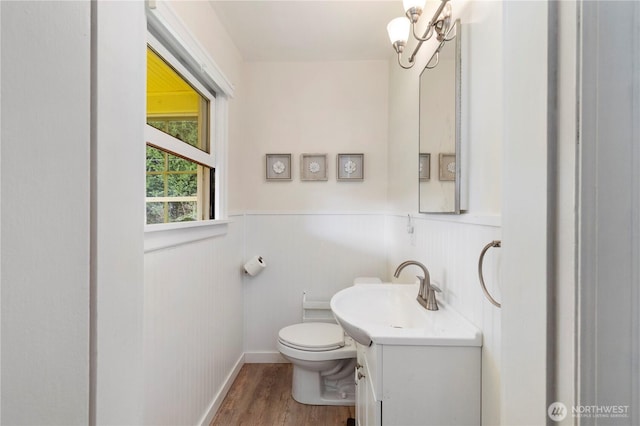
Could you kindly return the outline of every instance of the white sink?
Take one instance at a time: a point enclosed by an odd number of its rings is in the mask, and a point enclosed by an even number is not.
[[[418,285],[396,284],[364,284],[343,289],[332,297],[330,305],[335,317],[346,333],[359,343],[368,346],[372,343],[392,345],[437,346],[482,346],[482,335],[479,330],[446,304],[439,300],[439,311],[427,311],[417,301]]]

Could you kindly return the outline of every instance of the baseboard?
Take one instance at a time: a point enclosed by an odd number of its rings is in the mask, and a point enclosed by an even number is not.
[[[233,368],[227,377],[223,385],[210,404],[205,414],[198,424],[202,426],[207,426],[211,423],[222,403],[245,362],[245,354],[243,353],[239,358]]]
[[[261,351],[259,352],[245,352],[244,357],[246,363],[290,363],[279,352],[275,351]]]

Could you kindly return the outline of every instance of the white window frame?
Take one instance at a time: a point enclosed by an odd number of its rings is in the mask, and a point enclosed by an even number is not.
[[[210,90],[198,81],[187,68],[180,63],[169,50],[162,45],[153,35],[148,34],[147,43],[159,56],[180,74],[180,76],[198,92],[203,97],[209,102],[209,112],[208,153],[202,150],[170,135],[150,125],[146,124],[145,133],[146,144],[150,144],[162,150],[172,153],[213,169],[217,167],[215,153],[215,148],[217,144],[216,136],[215,132],[216,120],[215,110],[217,109],[216,100],[216,95]]]
[[[228,98],[233,96],[234,88],[201,45],[166,2],[159,2],[147,9],[147,20],[148,26],[147,43],[203,94],[215,92],[210,101],[210,144],[208,153],[174,138],[146,124],[144,144],[149,143],[161,149],[182,155],[215,170],[215,203],[214,220],[145,225],[145,252],[151,251],[226,234],[228,222],[226,205],[227,193],[227,174]]]

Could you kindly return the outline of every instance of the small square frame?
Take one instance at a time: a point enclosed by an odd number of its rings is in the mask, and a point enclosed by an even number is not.
[[[328,179],[327,166],[328,154],[301,154],[300,161],[300,177],[301,181],[327,181]]]
[[[439,153],[439,181],[455,181],[456,177],[456,157],[455,153]]]
[[[420,181],[426,181],[430,180],[430,169],[431,153],[419,153],[419,177]]]
[[[337,154],[337,181],[362,181],[364,178],[364,154]]]
[[[266,181],[291,181],[292,177],[291,168],[291,154],[266,154]]]

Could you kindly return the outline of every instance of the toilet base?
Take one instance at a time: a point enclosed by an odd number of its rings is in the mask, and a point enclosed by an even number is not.
[[[348,406],[355,405],[355,382],[353,378],[353,374],[355,363],[355,359],[347,360],[342,376],[346,377],[337,377],[335,375],[324,377],[318,372],[306,370],[293,363],[292,397],[298,402],[309,405],[325,405]]]

